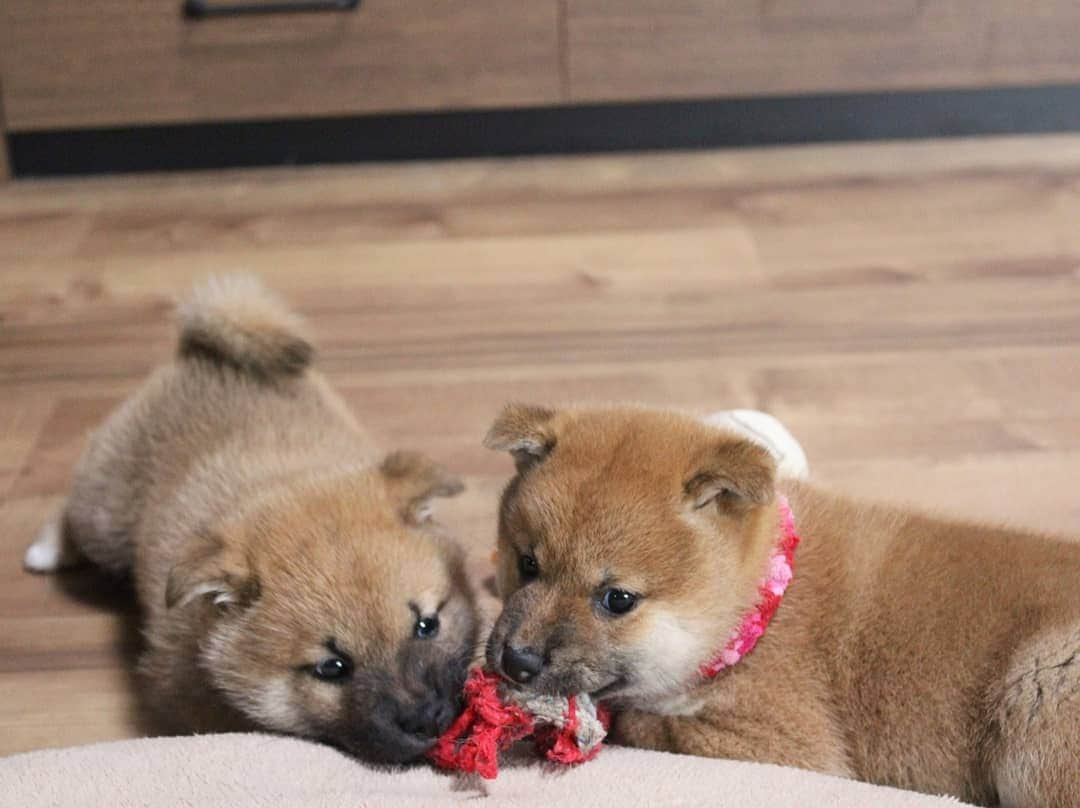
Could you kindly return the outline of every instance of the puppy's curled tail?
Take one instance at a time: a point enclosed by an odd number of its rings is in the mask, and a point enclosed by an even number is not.
[[[268,380],[273,378],[299,375],[311,362],[315,350],[305,338],[302,320],[290,311],[253,276],[236,275],[210,279],[196,287],[190,298],[178,307],[179,330],[179,356],[184,357],[199,357],[230,366],[260,379]]]

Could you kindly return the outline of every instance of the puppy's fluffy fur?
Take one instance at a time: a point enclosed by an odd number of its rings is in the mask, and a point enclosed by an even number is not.
[[[500,516],[498,581],[505,605],[488,644],[489,665],[500,667],[507,647],[532,650],[544,664],[526,686],[563,695],[583,690],[605,697],[618,709],[614,738],[628,744],[687,753],[787,764],[989,804],[1059,807],[1080,805],[1080,545],[1049,537],[922,516],[899,509],[853,504],[805,484],[777,481],[769,454],[745,440],[682,415],[631,408],[559,411],[512,404],[497,420],[486,439],[489,447],[513,452],[519,469],[503,496]],[[788,495],[801,536],[793,581],[769,629],[753,652],[711,681],[702,680],[698,667],[722,647],[753,603],[778,532],[777,489]],[[604,591],[614,588],[638,595],[635,608],[620,617],[603,609]]]
[[[453,717],[461,683],[476,640],[475,600],[464,578],[459,550],[430,518],[430,499],[458,493],[462,484],[422,455],[400,452],[381,457],[322,377],[308,367],[313,354],[297,320],[251,278],[208,283],[180,308],[179,357],[160,370],[97,431],[83,457],[62,513],[27,553],[27,566],[46,572],[82,556],[110,573],[132,574],[145,617],[146,649],[141,666],[150,702],[175,728],[198,730],[256,727],[322,739],[370,759],[402,762],[420,756]]]

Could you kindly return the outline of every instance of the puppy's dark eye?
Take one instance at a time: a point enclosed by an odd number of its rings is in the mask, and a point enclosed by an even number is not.
[[[435,637],[439,634],[440,624],[439,617],[436,615],[426,617],[420,617],[417,621],[414,628],[414,633],[417,638],[424,639],[430,639]]]
[[[627,613],[635,607],[637,600],[637,596],[624,590],[616,589],[608,589],[601,595],[600,604],[606,611],[614,615],[622,615]]]
[[[320,661],[311,668],[311,672],[314,677],[321,680],[331,682],[338,682],[343,681],[352,675],[352,664],[347,660],[340,657],[330,657]]]
[[[535,579],[539,574],[539,567],[535,558],[530,555],[519,555],[518,566],[520,577],[525,581],[530,581]]]

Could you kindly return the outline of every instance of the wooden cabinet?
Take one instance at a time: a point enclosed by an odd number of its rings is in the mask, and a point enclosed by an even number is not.
[[[181,0],[0,0],[0,74],[3,78],[8,125],[12,131],[218,120],[266,119],[398,111],[540,105],[560,101],[557,0],[364,0],[355,11],[280,14],[187,20],[181,14]]]
[[[1074,0],[474,0],[362,0],[354,10],[185,19],[181,0],[0,0],[0,102],[17,171],[137,169],[157,165],[154,158],[127,159],[129,155],[171,152],[180,166],[200,165],[203,152],[228,155],[207,164],[231,164],[250,155],[234,127],[210,127],[228,148],[207,149],[202,134],[180,124],[356,117],[366,136],[343,134],[335,144],[330,129],[277,127],[275,145],[253,161],[353,159],[374,155],[513,153],[518,149],[625,147],[634,143],[697,145],[700,139],[685,127],[666,142],[666,121],[654,114],[622,109],[648,136],[610,134],[597,122],[604,112],[455,117],[446,137],[423,118],[405,121],[434,138],[410,152],[419,136],[396,121],[369,121],[364,116],[392,113],[568,106],[602,103],[1070,84],[1080,85],[1080,1]],[[1076,127],[1074,96],[1058,89],[1025,97],[995,93],[960,106],[939,93],[908,101],[923,118],[900,109],[898,121],[921,121],[920,125],[851,126],[850,121],[880,123],[875,111],[850,113],[848,103],[876,104],[880,99],[836,99],[823,129],[815,125],[818,108],[778,101],[762,119],[745,126],[746,138],[793,140],[804,130],[812,137],[919,136],[946,132],[1021,131]],[[721,142],[743,142],[716,110],[718,124],[699,128]],[[210,3],[281,3],[287,0],[206,0]],[[175,140],[161,146],[156,123]]]
[[[939,88],[1080,81],[1080,3],[1070,0],[742,0],[566,0],[566,22],[568,101],[577,102]]]
[[[288,118],[429,110],[528,107],[570,103],[1080,82],[1080,4],[1072,0],[615,0],[366,0],[354,11],[246,16],[190,21],[181,16],[181,0],[0,0],[0,64],[8,126],[12,132],[142,124]]]

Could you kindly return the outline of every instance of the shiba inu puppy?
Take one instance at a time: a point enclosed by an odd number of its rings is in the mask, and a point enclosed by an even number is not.
[[[1080,806],[1080,543],[848,502],[805,483],[778,479],[768,451],[743,437],[680,414],[628,407],[559,410],[511,404],[487,434],[486,446],[513,453],[518,470],[501,499],[497,581],[505,604],[487,645],[488,664],[518,686],[558,695],[587,692],[615,708],[614,739],[627,744],[684,753],[786,764],[993,805]]]
[[[251,278],[207,283],[180,310],[179,350],[175,362],[158,370],[93,436],[58,519],[45,527],[24,561],[30,570],[50,571],[83,558],[111,573],[132,575],[144,615],[146,650],[141,665],[148,701],[174,728],[202,731],[257,727],[323,740],[370,760],[401,763],[421,756],[456,715],[458,693],[475,648],[477,624],[473,595],[465,579],[459,549],[431,518],[431,499],[460,492],[462,484],[423,455],[399,451],[381,457],[323,378],[309,367],[312,353],[297,320]]]

